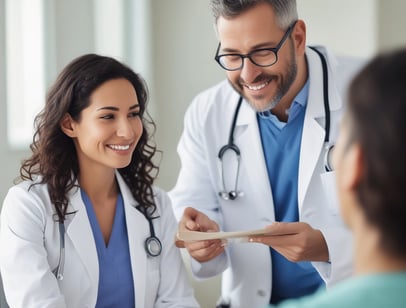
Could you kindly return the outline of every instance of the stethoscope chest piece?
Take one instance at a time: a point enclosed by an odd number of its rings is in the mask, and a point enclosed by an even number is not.
[[[238,180],[240,165],[240,151],[238,147],[234,144],[228,144],[226,145],[225,145],[221,148],[218,156],[220,161],[221,167],[221,173],[222,189],[223,190],[219,191],[219,195],[222,199],[227,200],[232,200],[230,201],[237,199],[237,197],[241,196],[241,192],[238,191]],[[223,160],[225,155],[228,152],[230,156],[232,152],[233,153],[235,154],[237,167],[236,170],[234,187],[230,190],[227,190],[226,187],[224,169],[224,164]]]
[[[156,257],[160,255],[162,250],[162,245],[159,239],[154,235],[149,237],[145,240],[145,249],[148,255],[152,257]]]
[[[150,236],[145,239],[144,246],[145,250],[148,256],[152,257],[156,257],[160,255],[162,251],[162,245],[159,239],[156,235],[155,233],[155,229],[153,224],[153,220],[154,218],[151,213],[147,213],[145,208],[142,212],[148,221],[150,230]]]
[[[240,166],[241,153],[239,148],[234,142],[234,132],[239,110],[241,106],[242,102],[242,96],[240,96],[237,105],[232,121],[232,123],[229,135],[228,143],[221,147],[219,151],[218,156],[221,166],[221,181],[222,189],[218,193],[220,197],[224,200],[234,200],[243,195],[241,191],[238,191],[238,182]],[[236,171],[234,185],[230,191],[226,189],[224,165],[224,156],[228,153],[234,153],[236,160]]]

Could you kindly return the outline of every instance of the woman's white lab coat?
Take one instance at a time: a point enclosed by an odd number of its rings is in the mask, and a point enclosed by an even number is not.
[[[69,214],[66,222],[64,278],[59,282],[51,271],[57,267],[60,250],[60,237],[58,229],[58,223],[54,221],[54,209],[45,185],[36,185],[29,188],[30,182],[23,182],[11,188],[4,201],[1,218],[0,241],[0,265],[7,301],[11,307],[32,308],[61,307],[95,307],[97,298],[99,274],[98,258],[92,231],[84,204],[79,189],[73,189],[70,193]],[[135,307],[199,307],[193,295],[179,250],[173,246],[176,223],[169,199],[163,191],[154,188],[159,218],[153,220],[156,234],[163,246],[162,254],[157,257],[148,257],[144,248],[144,241],[150,234],[148,220],[133,206],[137,204],[121,177],[117,174],[118,182],[123,196],[134,284],[135,300]]]
[[[177,218],[181,216],[185,207],[190,206],[203,211],[218,223],[223,231],[233,231],[258,229],[275,221],[272,195],[255,112],[246,102],[242,104],[236,124],[234,135],[234,141],[241,151],[241,163],[237,189],[242,191],[243,195],[233,201],[225,201],[217,194],[224,188],[221,179],[221,166],[218,156],[220,148],[227,143],[232,120],[239,97],[226,80],[197,96],[185,115],[185,128],[178,147],[178,151],[181,161],[181,169],[177,184],[170,194]],[[310,87],[300,151],[298,201],[300,220],[308,223],[314,228],[321,230],[327,243],[331,262],[312,262],[327,284],[331,285],[351,274],[352,243],[350,234],[339,216],[334,181],[334,172],[326,172],[324,165],[324,136],[323,77],[320,57],[307,47],[306,54],[309,70]],[[272,282],[270,248],[261,244],[232,244],[226,249],[226,253],[213,260],[200,264],[192,260],[192,270],[197,277],[211,277],[224,271],[222,283],[222,297],[225,302],[231,303],[231,307],[261,307],[268,303],[271,296]],[[334,144],[345,97],[345,89],[351,77],[360,64],[356,62],[343,59],[339,61],[323,48],[319,48],[326,56],[328,64],[329,94],[331,117],[330,141]],[[223,159],[226,189],[234,189],[237,169],[235,154],[229,150]]]

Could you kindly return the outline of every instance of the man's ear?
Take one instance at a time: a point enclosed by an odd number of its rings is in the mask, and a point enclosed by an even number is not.
[[[298,55],[302,55],[305,53],[306,41],[306,25],[303,20],[298,19],[296,23],[294,30],[293,28],[292,36],[294,40],[294,44],[295,46],[296,52]]]
[[[357,143],[353,143],[350,147],[344,158],[345,162],[345,185],[348,189],[352,190],[356,188],[359,184],[363,176],[365,167],[364,162],[364,155],[361,146]]]
[[[60,123],[61,130],[69,137],[74,138],[76,137],[76,133],[74,127],[74,121],[70,115],[69,113],[66,113],[62,119]]]

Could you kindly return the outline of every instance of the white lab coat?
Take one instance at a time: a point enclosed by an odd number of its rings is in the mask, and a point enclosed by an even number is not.
[[[68,216],[66,222],[64,279],[60,281],[56,279],[52,271],[58,264],[60,240],[57,222],[53,220],[54,209],[50,201],[46,185],[35,185],[28,190],[30,182],[26,181],[11,188],[4,201],[1,218],[0,241],[0,267],[5,289],[6,297],[10,307],[32,308],[61,307],[95,307],[97,298],[99,273],[98,257],[92,231],[84,204],[79,190],[75,188],[70,192],[68,212],[75,213]],[[118,180],[124,203],[134,284],[136,308],[153,307],[200,307],[195,300],[179,250],[174,245],[174,235],[177,227],[169,199],[162,190],[154,188],[159,218],[153,220],[156,234],[163,246],[162,254],[157,257],[148,257],[144,248],[144,241],[150,234],[148,220],[134,207],[136,203],[127,186],[117,172]]]
[[[226,201],[219,197],[218,192],[222,190],[221,173],[221,165],[218,156],[220,148],[227,143],[232,120],[239,96],[225,80],[219,84],[197,96],[187,111],[185,118],[184,129],[178,148],[178,152],[181,160],[181,169],[177,183],[173,190],[169,193],[177,218],[181,217],[184,207],[190,206],[201,210],[217,222],[223,231],[233,231],[259,229],[275,221],[272,194],[267,172],[255,111],[244,101],[241,107],[234,132],[234,141],[241,151],[241,163],[238,181],[238,188],[244,195],[233,201]],[[324,172],[324,135],[323,78],[320,58],[314,51],[307,48],[306,53],[309,69],[310,89],[304,124],[300,153],[298,199],[300,220],[309,223],[313,228],[320,229],[324,236],[328,246],[331,263],[323,262],[312,262],[328,286],[352,274],[352,246],[350,233],[344,225],[339,215],[334,182],[334,172]],[[224,271],[222,281],[222,297],[224,302],[231,303],[231,307],[261,307],[268,303],[271,296],[272,282],[270,248],[261,244],[247,244],[229,244],[225,253],[211,261],[200,264],[192,260],[192,271],[199,278],[211,277]],[[360,62],[353,59],[336,59],[325,48],[319,47],[326,57],[328,63],[329,95],[331,114],[331,126],[330,137],[331,143],[335,143],[340,117],[342,113],[346,87],[351,77],[360,66]],[[223,159],[227,191],[235,188],[236,159],[231,150]]]

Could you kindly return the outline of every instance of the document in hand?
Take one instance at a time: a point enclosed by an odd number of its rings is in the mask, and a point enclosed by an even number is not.
[[[260,229],[256,230],[243,231],[225,232],[211,232],[189,231],[179,231],[176,235],[175,243],[178,248],[183,248],[185,242],[189,242],[207,240],[222,239],[220,240],[239,239],[247,239],[252,236],[261,236],[272,235],[272,231],[268,229]]]

